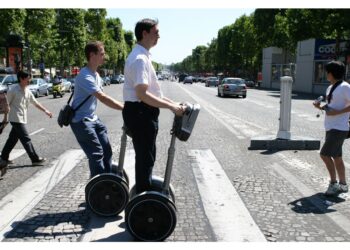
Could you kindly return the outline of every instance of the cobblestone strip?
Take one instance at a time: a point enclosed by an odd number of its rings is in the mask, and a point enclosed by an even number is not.
[[[85,199],[84,188],[89,176],[86,160],[83,160],[57,185],[30,211],[22,221],[17,221],[14,229],[8,233],[3,241],[9,242],[32,241],[59,241],[77,241],[80,236],[87,230],[87,223],[89,219],[89,210],[85,210]]]

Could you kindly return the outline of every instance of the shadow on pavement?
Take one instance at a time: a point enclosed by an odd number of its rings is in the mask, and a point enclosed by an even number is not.
[[[324,214],[334,212],[338,211],[337,210],[332,208],[333,205],[346,201],[346,199],[339,197],[325,196],[324,193],[317,193],[311,196],[301,198],[287,204],[292,206],[291,208],[294,212],[304,214],[310,213],[319,214]]]

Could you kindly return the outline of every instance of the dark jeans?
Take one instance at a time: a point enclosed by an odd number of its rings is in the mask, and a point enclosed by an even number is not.
[[[20,140],[23,146],[26,151],[32,162],[37,161],[38,161],[39,157],[35,151],[35,150],[32,143],[26,128],[25,124],[21,123],[19,123],[11,122],[12,127],[11,131],[2,151],[1,156],[2,159],[7,161],[9,158],[10,153],[17,143],[19,139]]]
[[[124,108],[122,113],[125,125],[130,131],[132,135],[132,139],[135,152],[135,169],[136,191],[138,193],[145,191],[150,190],[153,166],[156,159],[156,139],[158,132],[158,123],[159,109],[155,108],[143,103],[133,102],[125,102]]]
[[[82,149],[85,153],[89,161],[90,177],[103,173],[107,173],[111,172],[112,166],[112,149],[108,138],[107,129],[105,125],[98,119],[95,121],[91,121],[83,119],[82,121],[75,123],[70,124],[72,130],[76,138]]]

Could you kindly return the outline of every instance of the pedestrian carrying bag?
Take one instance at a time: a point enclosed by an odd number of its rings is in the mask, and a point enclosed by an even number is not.
[[[337,82],[332,86],[332,87],[329,94],[328,94],[327,98],[328,104],[330,103],[332,98],[332,94],[334,91],[343,81],[342,80]],[[347,139],[349,139],[350,137],[350,117],[349,119],[349,129]]]
[[[72,93],[66,104],[62,107],[59,113],[57,120],[59,126],[61,127],[65,126],[69,126],[75,114],[75,111],[79,109],[90,97],[92,95],[90,95],[81,103],[74,109],[72,108],[70,104],[69,104],[72,98],[74,92],[72,92]]]

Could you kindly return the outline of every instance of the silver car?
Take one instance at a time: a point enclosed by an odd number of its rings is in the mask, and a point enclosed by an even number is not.
[[[216,77],[208,77],[206,80],[205,85],[206,87],[215,86],[215,87],[218,86],[219,83],[219,79]]]
[[[247,93],[247,89],[245,84],[245,80],[240,78],[234,78],[230,77],[228,78],[224,78],[218,86],[218,95],[219,97],[223,97],[227,95],[234,96],[241,96],[244,98],[246,98]]]
[[[49,92],[48,87],[48,85],[44,79],[40,78],[33,78],[30,82],[30,83],[28,87],[29,89],[33,94],[36,98],[42,95],[48,96]]]

